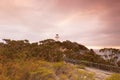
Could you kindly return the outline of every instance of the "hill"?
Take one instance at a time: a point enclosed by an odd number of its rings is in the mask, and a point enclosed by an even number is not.
[[[5,41],[0,43],[0,80],[94,80],[94,75],[92,72],[92,70],[90,73],[84,70],[80,70],[79,68],[85,68],[80,65],[74,65],[69,63],[65,63],[65,59],[68,58],[72,60],[86,61],[88,62],[99,63],[103,64],[112,65],[111,63],[105,60],[99,55],[98,55],[91,49],[89,50],[88,48],[81,44],[75,43],[77,42],[72,42],[68,40],[62,42],[53,40],[53,39],[42,40],[42,41],[31,43],[27,40],[18,40],[2,39]]]
[[[36,59],[49,61],[51,62],[62,61],[64,58],[65,57],[73,59],[83,60],[90,61],[94,62],[105,63],[107,64],[108,63],[104,61],[100,56],[95,53],[92,49],[90,50],[86,47],[83,45],[79,44],[75,42],[72,42],[67,40],[62,42],[53,40],[54,39],[49,39],[33,43],[31,43],[27,40],[17,40],[3,39],[4,41],[4,43],[0,43],[0,54],[1,58],[0,56],[1,61],[4,60],[26,60],[32,58]]]

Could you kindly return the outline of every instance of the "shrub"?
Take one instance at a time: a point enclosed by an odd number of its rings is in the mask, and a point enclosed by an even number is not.
[[[85,69],[85,66],[81,64],[76,66],[76,67],[80,69]]]
[[[94,74],[93,73],[89,73],[85,71],[79,70],[78,72],[79,76],[79,80],[96,80],[94,78]]]
[[[106,79],[107,80],[120,80],[120,74],[112,74],[111,76]]]
[[[51,70],[46,68],[41,67],[40,66],[37,70],[30,73],[30,79],[28,80],[56,80],[54,74],[55,73]]]
[[[85,71],[79,70],[81,69],[76,68],[76,66],[67,63],[67,64],[63,62],[59,62],[53,63],[44,61],[34,60],[30,60],[28,61],[12,62],[8,62],[4,65],[0,65],[0,80],[94,80],[93,77],[93,75],[92,74]]]

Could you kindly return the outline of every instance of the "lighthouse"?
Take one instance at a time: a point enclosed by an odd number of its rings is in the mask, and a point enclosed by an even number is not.
[[[58,40],[59,42],[59,34],[56,34],[55,38],[57,42]]]

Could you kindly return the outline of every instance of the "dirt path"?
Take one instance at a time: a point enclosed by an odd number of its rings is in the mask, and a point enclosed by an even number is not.
[[[101,70],[97,69],[91,68],[86,67],[86,71],[92,72],[95,73],[95,80],[105,80],[105,78],[109,77],[112,73],[113,75],[113,73]]]

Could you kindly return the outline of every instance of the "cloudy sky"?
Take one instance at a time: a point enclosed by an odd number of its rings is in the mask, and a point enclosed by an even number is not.
[[[37,41],[49,38],[54,38],[55,34],[59,34],[60,36],[60,40],[68,40],[75,41],[79,43],[83,44],[89,47],[95,48],[102,47],[120,47],[120,0],[0,0],[0,39],[7,38],[20,40],[18,39],[28,39],[31,41]]]

